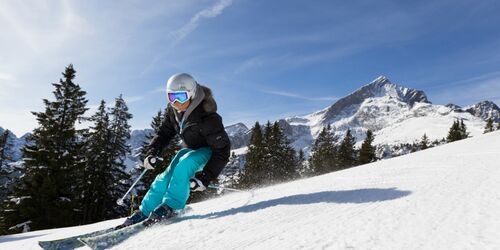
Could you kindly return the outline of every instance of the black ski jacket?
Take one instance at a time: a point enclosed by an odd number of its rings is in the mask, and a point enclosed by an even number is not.
[[[185,147],[195,150],[202,147],[210,147],[212,151],[211,157],[201,173],[196,175],[206,186],[211,181],[216,179],[229,160],[230,154],[230,143],[229,138],[224,128],[221,116],[216,113],[217,109],[217,105],[209,88],[198,84],[195,96],[192,100],[187,110],[182,115],[169,104],[167,108],[167,113],[162,122],[159,130],[157,134],[152,140],[148,147],[148,154],[157,156],[170,141],[174,138],[176,134],[179,134]]]

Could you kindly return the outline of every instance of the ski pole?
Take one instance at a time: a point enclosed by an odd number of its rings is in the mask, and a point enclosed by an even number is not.
[[[126,197],[129,193],[142,177],[146,172],[148,169],[149,168],[145,168],[136,180],[124,195],[123,197],[117,200],[117,204],[121,206],[125,204],[123,202]]]
[[[239,192],[248,192],[250,191],[246,191],[232,188],[224,187],[216,185],[211,184],[207,187],[209,188],[216,189],[220,189],[232,191]]]
[[[136,180],[129,189],[124,195],[123,197],[117,200],[117,204],[121,206],[124,204],[123,202],[126,197],[128,194],[138,182],[143,176],[149,168],[145,167],[145,168]],[[163,158],[159,157],[153,157],[150,159],[150,163],[151,165],[155,165],[159,159],[160,162],[161,161],[163,161]]]

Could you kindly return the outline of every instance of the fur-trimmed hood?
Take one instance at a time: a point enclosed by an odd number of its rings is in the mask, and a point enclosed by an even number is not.
[[[204,93],[204,98],[202,103],[204,110],[208,113],[213,113],[217,111],[217,105],[212,93],[212,90],[209,88],[200,84],[197,84]]]

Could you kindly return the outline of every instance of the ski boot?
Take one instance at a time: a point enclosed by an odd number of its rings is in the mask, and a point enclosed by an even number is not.
[[[126,219],[125,222],[115,228],[115,229],[119,229],[135,224],[147,219],[147,218],[140,210],[136,210],[133,214]]]
[[[161,204],[154,210],[146,220],[142,222],[143,225],[147,227],[152,225],[158,222],[169,219],[176,216],[177,215],[174,210],[165,204]]]

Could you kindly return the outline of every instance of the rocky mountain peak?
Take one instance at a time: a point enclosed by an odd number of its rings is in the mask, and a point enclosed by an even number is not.
[[[346,97],[340,99],[327,110],[323,119],[327,121],[346,111],[350,107],[363,103],[366,99],[376,97],[382,97],[387,96],[406,103],[410,106],[412,106],[417,102],[431,103],[427,100],[427,97],[423,91],[400,86],[393,84],[386,76],[380,76],[368,84],[360,88]]]
[[[244,134],[248,132],[249,131],[248,127],[244,124],[240,122],[241,123],[238,123],[225,127],[225,129],[228,134],[228,135],[232,136],[240,134]]]
[[[485,120],[492,118],[495,122],[500,122],[500,109],[494,102],[490,101],[483,101],[473,105],[465,108],[466,111],[477,117],[479,117]]]

